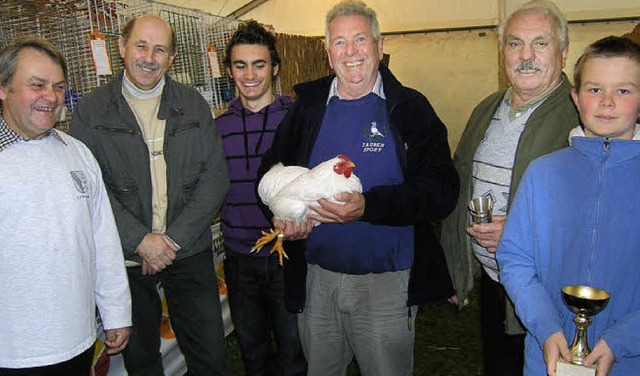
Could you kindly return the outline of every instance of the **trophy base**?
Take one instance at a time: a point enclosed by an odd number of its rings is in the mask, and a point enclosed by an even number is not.
[[[562,359],[559,359],[556,365],[556,376],[596,376],[596,370],[595,366],[589,366],[591,367],[577,365],[567,362]]]

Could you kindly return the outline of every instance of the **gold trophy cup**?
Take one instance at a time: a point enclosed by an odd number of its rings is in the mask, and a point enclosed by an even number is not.
[[[576,315],[573,321],[577,328],[573,341],[570,347],[572,358],[571,362],[574,366],[562,361],[558,361],[557,372],[557,376],[568,375],[594,375],[596,371],[592,368],[587,368],[583,367],[583,361],[590,351],[587,341],[586,330],[592,321],[591,317],[602,311],[606,306],[609,300],[610,296],[606,291],[587,286],[566,286],[562,288],[562,297],[567,307]]]

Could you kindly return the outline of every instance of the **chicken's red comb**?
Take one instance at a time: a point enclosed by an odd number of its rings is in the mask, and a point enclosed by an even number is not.
[[[347,156],[343,155],[339,155],[336,157],[344,160],[346,160],[344,161],[350,162],[350,160]]]

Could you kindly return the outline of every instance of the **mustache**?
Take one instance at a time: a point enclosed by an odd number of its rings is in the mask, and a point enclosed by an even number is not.
[[[532,61],[527,61],[519,64],[515,67],[513,69],[514,72],[528,71],[533,70],[537,71],[541,71],[541,67],[537,64]]]
[[[159,64],[155,63],[147,63],[143,61],[136,61],[136,66],[148,70],[155,70],[159,69]]]

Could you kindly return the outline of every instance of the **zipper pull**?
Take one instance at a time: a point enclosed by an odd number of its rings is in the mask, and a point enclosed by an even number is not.
[[[607,152],[609,151],[610,144],[611,142],[609,138],[605,138],[604,141],[604,151]]]

